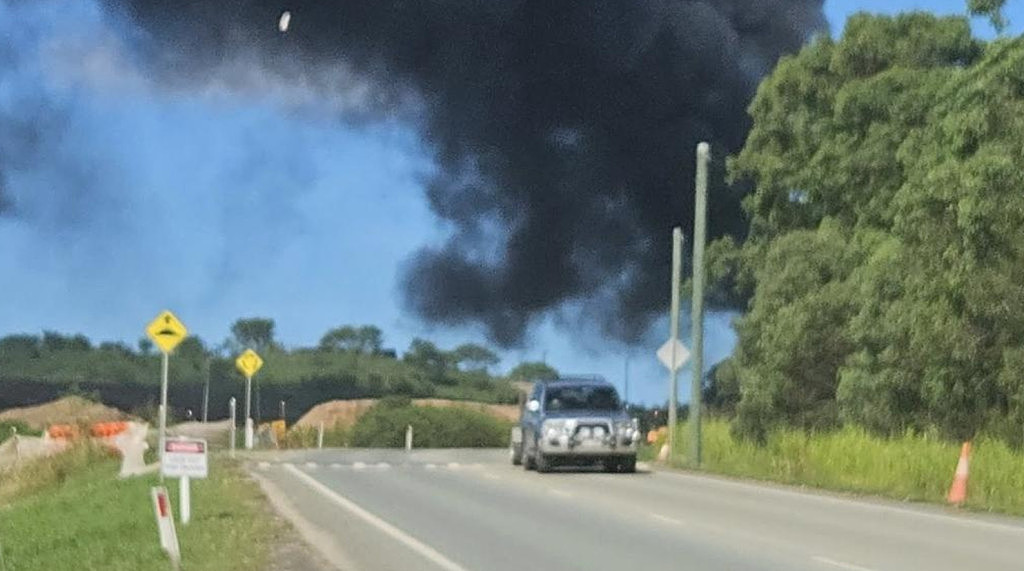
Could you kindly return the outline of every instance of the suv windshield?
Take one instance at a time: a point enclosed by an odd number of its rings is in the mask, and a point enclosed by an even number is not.
[[[560,387],[550,388],[546,391],[545,402],[545,409],[550,411],[573,410],[616,410],[620,408],[620,403],[617,393],[612,387],[590,386],[574,386],[570,387]]]

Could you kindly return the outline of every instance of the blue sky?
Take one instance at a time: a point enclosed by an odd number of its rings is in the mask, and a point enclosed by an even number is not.
[[[17,63],[0,69],[0,113],[15,114],[23,121],[61,120],[62,133],[45,142],[47,157],[32,156],[33,151],[0,146],[16,165],[6,174],[19,217],[0,219],[0,334],[49,330],[84,333],[96,340],[135,341],[159,310],[169,307],[198,335],[214,343],[226,338],[231,321],[241,316],[275,317],[279,340],[290,346],[314,344],[330,326],[373,323],[384,329],[387,345],[403,351],[414,336],[428,336],[443,347],[484,339],[479,329],[433,329],[402,311],[397,277],[410,255],[425,245],[441,245],[449,231],[427,209],[420,182],[433,166],[415,134],[399,123],[352,125],[339,122],[332,111],[359,103],[358,85],[333,102],[309,101],[302,89],[269,79],[271,88],[227,91],[213,81],[198,92],[156,90],[121,50],[126,24],[110,20],[90,1],[0,2],[0,37],[14,39]],[[658,343],[627,351],[549,322],[540,325],[526,350],[504,352],[500,371],[524,360],[546,360],[564,372],[599,373],[621,385],[626,357],[630,357],[631,399],[661,403],[667,396],[667,375],[653,356]],[[828,1],[825,8],[835,34],[849,14],[861,10],[889,13],[917,8],[946,13],[962,12],[964,1]],[[728,355],[734,342],[729,315],[710,315],[705,348],[709,365]],[[1024,20],[1024,2],[1011,0],[1007,13],[1013,33],[1019,33]],[[102,190],[85,195],[75,181],[103,180]],[[991,37],[989,25],[978,20],[976,33]],[[84,201],[103,206],[82,217]],[[660,321],[653,329],[667,332],[667,324]],[[683,402],[690,389],[682,382]]]

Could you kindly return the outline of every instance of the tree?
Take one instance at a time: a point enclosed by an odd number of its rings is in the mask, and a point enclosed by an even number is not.
[[[750,108],[754,125],[743,151],[729,163],[732,178],[756,186],[745,202],[752,224],[744,245],[720,243],[711,249],[712,277],[718,285],[748,298],[749,311],[738,321],[739,343],[733,359],[741,393],[736,428],[741,434],[760,438],[776,423],[813,428],[849,421],[888,435],[909,428],[936,428],[952,439],[968,438],[988,427],[1005,426],[1022,411],[1017,376],[1024,352],[1024,216],[1023,176],[1019,158],[1024,152],[1024,94],[1017,79],[1024,69],[1024,44],[1002,41],[984,45],[971,36],[968,20],[915,13],[895,17],[853,16],[839,41],[821,37],[797,55],[785,59],[763,84]]]
[[[140,354],[146,356],[150,355],[154,348],[154,344],[149,338],[145,337],[140,337],[137,342],[137,346]]]
[[[539,362],[523,362],[518,365],[509,372],[508,377],[511,379],[525,381],[538,381],[551,380],[559,378],[559,372],[555,369],[545,363]]]
[[[464,366],[471,370],[484,371],[500,362],[499,357],[491,350],[481,345],[470,343],[466,343],[455,348],[451,353],[451,357],[457,365]]]
[[[432,342],[419,338],[413,338],[409,350],[402,356],[405,362],[424,372],[433,383],[445,383],[449,382],[448,373],[454,364],[449,354],[441,350]]]
[[[269,349],[274,345],[274,335],[275,323],[273,319],[265,318],[244,318],[238,320],[232,325],[231,330],[234,340],[240,347],[247,348],[251,348],[257,351]]]
[[[1002,12],[1003,8],[1005,4],[1005,0],[967,0],[968,12],[972,15],[988,17],[991,23],[998,33],[1002,33],[1007,24]]]
[[[363,354],[376,354],[380,353],[383,343],[382,333],[380,329],[371,325],[366,325],[357,328],[352,326],[343,326],[329,330],[320,340],[319,349],[326,351],[342,351]]]
[[[41,342],[40,337],[33,335],[11,335],[0,338],[0,361],[5,361],[9,362],[19,359],[31,359],[40,357]]]

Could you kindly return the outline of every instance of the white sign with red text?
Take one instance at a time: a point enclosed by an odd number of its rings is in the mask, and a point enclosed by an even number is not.
[[[164,477],[208,478],[208,471],[207,441],[203,439],[176,438],[166,440],[164,446],[164,454],[161,470]]]

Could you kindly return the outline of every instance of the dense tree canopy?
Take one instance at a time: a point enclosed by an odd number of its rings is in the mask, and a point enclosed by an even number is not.
[[[739,431],[757,437],[779,422],[813,429],[852,421],[883,433],[934,428],[951,437],[964,438],[986,429],[1019,441],[1019,425],[1024,417],[1024,173],[1024,41],[1003,39],[985,45],[972,37],[967,19],[915,13],[892,17],[852,16],[840,40],[821,37],[795,56],[786,58],[762,85],[750,109],[755,123],[743,151],[729,163],[732,178],[756,187],[745,203],[751,222],[749,238],[742,246],[724,241],[713,246],[711,274],[732,295],[748,301],[748,311],[738,322],[739,344],[728,371],[740,382]]]

